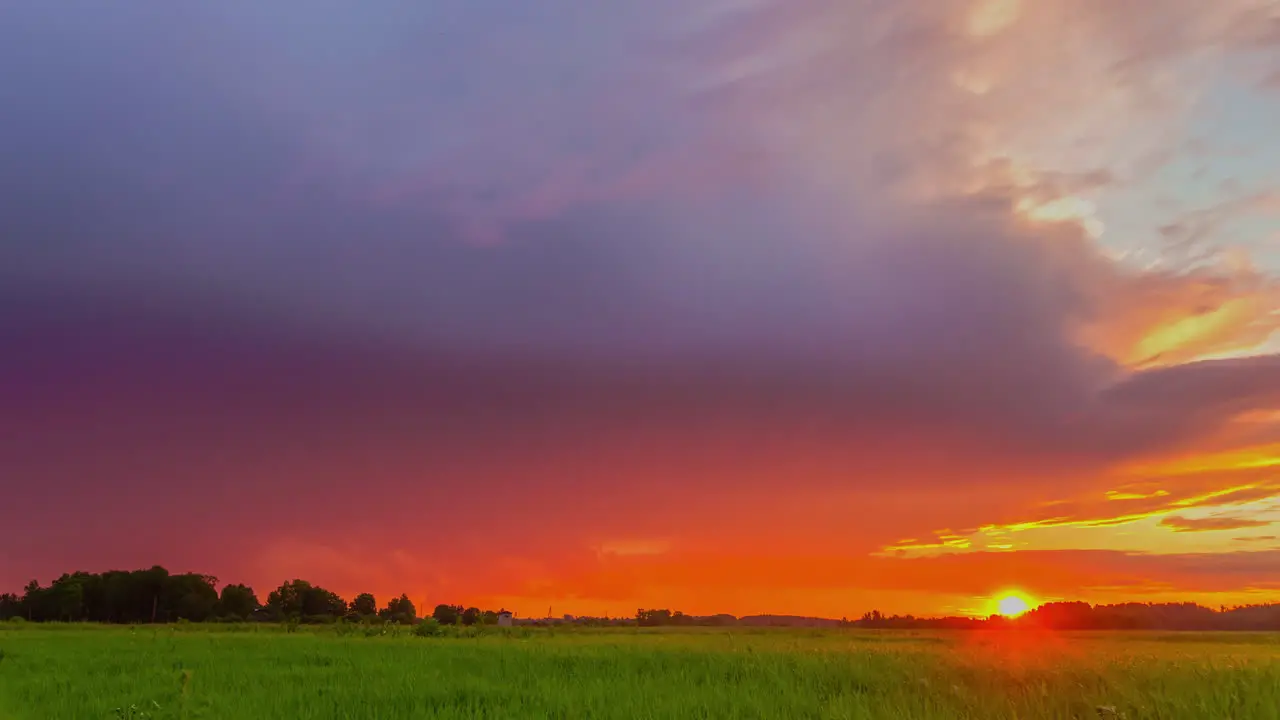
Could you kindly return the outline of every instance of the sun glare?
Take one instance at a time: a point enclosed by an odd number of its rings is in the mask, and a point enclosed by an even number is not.
[[[1031,608],[1025,599],[1016,595],[1008,595],[998,599],[997,604],[998,614],[1008,617],[1016,617],[1028,611]]]

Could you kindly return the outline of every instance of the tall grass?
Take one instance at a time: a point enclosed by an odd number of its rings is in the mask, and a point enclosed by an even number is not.
[[[0,720],[113,718],[444,718],[920,718],[1189,718],[1280,719],[1280,642],[1272,635],[1204,636],[957,634],[792,630],[531,630],[524,628],[480,630],[390,628],[386,633],[304,627],[293,633],[271,626],[106,627],[0,627]]]

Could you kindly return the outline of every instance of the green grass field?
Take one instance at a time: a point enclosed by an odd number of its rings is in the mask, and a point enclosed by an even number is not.
[[[492,630],[469,637],[416,637],[406,632],[369,636],[320,627],[289,633],[280,628],[207,626],[121,627],[17,625],[0,629],[0,720],[118,718],[501,718],[1095,718],[1280,719],[1280,635],[1125,634],[1033,635],[1022,633],[936,633],[781,630]]]

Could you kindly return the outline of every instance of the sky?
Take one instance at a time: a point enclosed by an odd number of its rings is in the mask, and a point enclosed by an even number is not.
[[[1094,602],[1193,600],[1214,606],[1280,600],[1280,103],[1280,3],[1268,0],[846,0],[555,0],[165,1],[0,1],[0,66],[23,69],[0,84],[0,513],[10,551],[0,554],[0,590],[78,570],[167,566],[269,589],[298,576],[337,591],[511,608],[522,614],[632,614],[638,606],[742,614],[984,613],[1003,592]]]

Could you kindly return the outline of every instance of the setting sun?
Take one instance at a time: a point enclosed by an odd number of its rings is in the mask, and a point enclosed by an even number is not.
[[[997,604],[997,608],[998,614],[1008,617],[1015,617],[1028,611],[1030,607],[1027,601],[1022,597],[1015,595],[1008,595],[998,599]]]

